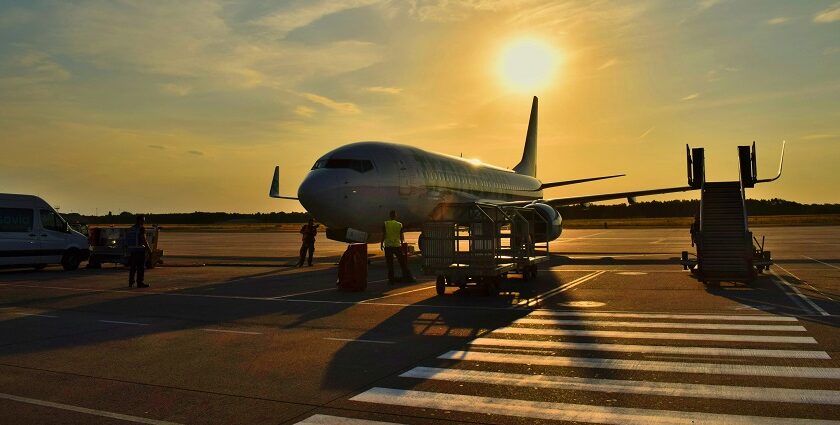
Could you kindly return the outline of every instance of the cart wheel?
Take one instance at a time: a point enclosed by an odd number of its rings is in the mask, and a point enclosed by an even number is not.
[[[443,275],[438,275],[436,281],[436,289],[437,295],[444,295],[445,293],[445,285],[446,287],[445,279]]]

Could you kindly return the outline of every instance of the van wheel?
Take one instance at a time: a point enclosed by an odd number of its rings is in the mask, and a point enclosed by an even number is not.
[[[36,264],[38,265],[33,265],[33,269],[36,270],[42,270],[47,267],[47,264]]]
[[[71,248],[64,253],[61,263],[63,268],[68,271],[74,270],[78,269],[81,259],[78,249]]]

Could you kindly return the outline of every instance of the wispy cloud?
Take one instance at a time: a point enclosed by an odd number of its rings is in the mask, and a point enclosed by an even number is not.
[[[778,17],[770,19],[765,22],[770,25],[778,25],[783,24],[789,21],[791,19],[787,17]]]
[[[204,152],[196,150],[189,150],[188,153],[192,155],[199,156],[203,156],[204,154]]]
[[[725,74],[730,73],[736,72],[740,71],[740,68],[722,65],[717,67],[706,72],[706,80],[709,82],[714,82],[723,79]]]
[[[381,2],[381,0],[323,0],[305,2],[292,5],[297,6],[283,9],[252,22],[252,24],[268,28],[278,35],[283,35],[298,28],[304,27],[326,16],[349,9],[366,6]]]
[[[50,56],[42,52],[31,50],[27,50],[11,58],[11,64],[0,79],[0,85],[12,87],[18,87],[37,84],[58,82],[70,79],[71,75],[65,68],[50,58]]]
[[[644,138],[653,131],[655,127],[651,127],[644,132],[637,138],[642,139]]]
[[[174,95],[179,96],[184,96],[188,95],[192,92],[192,88],[190,86],[181,84],[167,83],[160,86],[161,90],[165,93]]]
[[[343,114],[357,114],[361,112],[355,104],[348,102],[339,102],[323,96],[311,93],[303,93],[302,96],[312,102],[323,106],[336,112]]]
[[[840,21],[840,3],[837,3],[832,6],[816,14],[813,20],[816,23],[830,23]]]
[[[614,58],[611,58],[598,67],[597,70],[603,70],[611,67],[617,64],[618,60]]]
[[[312,108],[306,106],[302,106],[302,105],[297,107],[294,111],[295,114],[304,117],[312,117],[315,113],[316,111]]]
[[[720,3],[721,3],[721,0],[700,0],[697,4],[698,9],[701,10],[706,10],[711,8]]]
[[[148,148],[159,150],[164,150],[166,149],[165,146],[161,145],[157,145],[153,144],[151,145],[147,145]]]
[[[816,140],[829,139],[840,138],[840,134],[809,134],[811,135],[806,135],[801,137],[802,140]]]
[[[695,99],[699,97],[700,95],[700,93],[694,93],[690,94],[681,98],[680,100],[683,101],[690,101]]]
[[[401,88],[390,87],[376,86],[371,87],[367,87],[366,90],[370,92],[386,94],[395,95],[399,94],[404,90]]]

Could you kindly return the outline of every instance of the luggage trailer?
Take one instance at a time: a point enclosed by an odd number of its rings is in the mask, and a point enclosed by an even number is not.
[[[423,261],[423,274],[436,276],[436,290],[438,295],[443,295],[447,286],[462,288],[469,286],[479,286],[489,295],[498,295],[502,282],[511,274],[520,274],[524,282],[536,277],[538,264],[549,260],[549,244],[546,237],[550,223],[532,208],[504,206],[484,203],[444,203],[435,208],[429,221],[424,224],[420,244]]]
[[[130,253],[126,241],[126,236],[130,226],[88,226],[88,236],[91,254],[88,263],[88,268],[101,268],[102,263],[112,263],[125,265],[129,264]],[[146,257],[146,268],[150,269],[163,263],[162,259],[164,251],[158,248],[158,243],[160,228],[156,225],[146,226],[146,238],[152,253]]]

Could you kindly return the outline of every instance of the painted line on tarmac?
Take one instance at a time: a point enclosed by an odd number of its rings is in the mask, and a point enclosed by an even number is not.
[[[792,290],[796,295],[804,301],[816,312],[824,316],[828,316],[831,315],[823,309],[806,296],[797,288],[777,273],[771,269],[771,273],[777,280],[777,285],[784,284],[788,288]],[[788,291],[784,291],[788,296],[795,300],[792,295]]]
[[[840,267],[824,262],[808,256],[803,255],[803,257],[830,267],[840,270]]]
[[[425,367],[417,367],[400,375],[400,377],[447,381],[452,382],[467,382],[518,387],[530,387],[628,394],[638,394],[677,397],[688,397],[751,401],[840,405],[840,391],[826,390],[815,390],[763,387],[754,387],[657,382],[623,380],[582,378],[550,375],[536,375],[457,369],[448,369]]]
[[[535,297],[520,301],[513,306],[518,307],[527,307],[533,303],[535,305],[562,292],[564,292],[578,285],[595,278],[605,273],[606,271],[601,270],[587,274],[584,276],[535,296]]]
[[[560,311],[544,310],[538,309],[530,313],[529,316],[579,317],[593,317],[650,319],[704,320],[737,321],[764,321],[795,322],[799,320],[794,317],[752,314],[732,315],[702,314],[680,314],[658,313],[631,313],[609,312],[594,312]]]
[[[590,368],[639,371],[720,375],[756,376],[840,380],[840,368],[773,366],[733,364],[680,362],[641,360],[631,360],[604,358],[586,358],[543,355],[533,355],[475,351],[459,351],[455,350],[439,355],[437,359],[524,365],[522,364],[561,367]]]
[[[330,415],[317,414],[294,424],[309,425],[399,425],[399,424],[391,422],[374,421],[354,418],[349,418],[332,416]]]
[[[148,326],[151,325],[147,323],[131,322],[123,321],[103,320],[99,320],[99,322],[113,324],[135,325],[138,326]]]
[[[433,284],[432,286],[425,287],[407,291],[399,292],[400,293],[391,294],[379,297],[372,298],[360,301],[358,302],[361,304],[366,304],[372,301],[393,297],[410,293],[427,290],[435,288]]]
[[[777,264],[776,266],[780,268],[784,271],[789,275],[797,279],[801,282],[806,285],[814,291],[820,294],[827,299],[831,301],[836,301],[832,297],[815,287],[809,283],[800,279],[797,275],[793,274],[790,270],[783,267]],[[802,256],[804,257],[822,263],[821,261],[811,258],[812,257]],[[840,269],[840,268],[834,266],[830,266],[835,268]]]
[[[297,293],[286,295],[268,298],[268,299],[277,300],[281,300],[281,299],[310,294],[331,291],[337,291],[337,287],[331,287],[329,288],[316,290]]]
[[[602,234],[607,232],[599,232],[597,233],[591,234],[583,236],[571,238],[561,239],[560,240],[555,242],[556,244],[567,242],[584,239],[594,236]]]
[[[698,423],[717,425],[739,425],[756,424],[779,425],[811,425],[832,423],[828,421],[806,419],[748,416],[694,412],[599,406],[511,399],[409,390],[375,387],[349,399],[353,401],[389,405],[495,415],[557,421],[642,425],[694,425]]]
[[[533,335],[564,336],[578,336],[612,338],[639,339],[683,340],[696,341],[754,342],[781,343],[818,344],[813,337],[805,337],[758,335],[712,334],[706,334],[658,332],[638,332],[616,331],[582,330],[546,329],[519,327],[504,327],[492,331],[491,334],[510,334]]]
[[[603,351],[612,352],[636,353],[647,354],[673,354],[703,356],[761,357],[776,358],[827,359],[831,359],[830,355],[824,351],[789,350],[773,349],[754,349],[707,347],[643,345],[614,344],[598,343],[584,343],[549,341],[496,338],[484,338],[473,339],[468,345],[500,347],[523,348],[550,350]]]
[[[366,343],[387,344],[394,344],[397,342],[393,341],[376,340],[360,339],[340,338],[330,337],[325,337],[322,339],[329,340],[348,342],[357,342]]]
[[[12,312],[11,314],[23,316],[32,316],[46,318],[58,318],[58,316],[52,315],[38,314],[32,313]]]
[[[640,322],[588,320],[573,320],[543,319],[528,317],[514,320],[513,324],[521,324],[569,326],[588,326],[642,328],[690,329],[709,330],[736,330],[759,331],[800,332],[807,332],[804,326],[779,325],[732,324],[694,323],[656,322]]]
[[[9,394],[0,393],[0,399],[4,399],[24,403],[70,411],[125,421],[144,424],[157,425],[180,425],[176,423],[146,418],[87,408],[65,404],[17,396]]]
[[[241,334],[254,335],[262,335],[262,332],[240,331],[223,329],[207,328],[201,328],[200,330],[208,332],[225,333]]]

